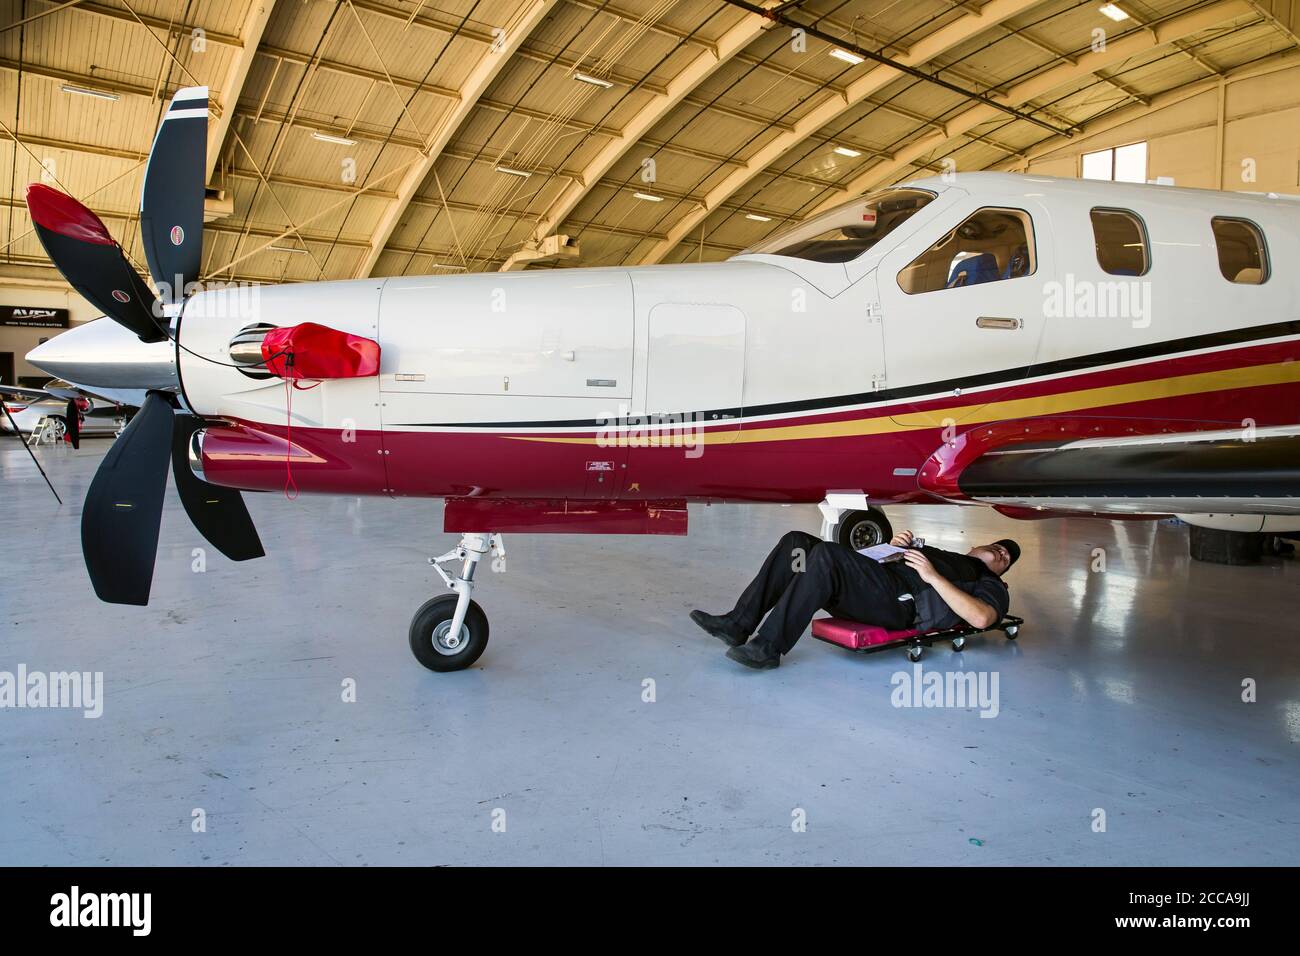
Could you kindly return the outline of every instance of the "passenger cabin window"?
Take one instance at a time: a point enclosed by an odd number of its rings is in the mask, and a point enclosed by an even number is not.
[[[1268,260],[1264,236],[1259,228],[1249,221],[1224,217],[1214,217],[1212,221],[1217,250],[1220,271],[1224,277],[1231,282],[1242,284],[1263,284],[1269,277]]]
[[[1126,210],[1099,208],[1093,208],[1091,214],[1097,260],[1102,270],[1108,274],[1124,276],[1142,276],[1148,272],[1150,265],[1147,237],[1143,222],[1136,214]]]
[[[898,275],[899,286],[909,295],[993,282],[1030,275],[1035,271],[1031,219],[1023,210],[988,208],[977,211],[909,264]]]
[[[746,250],[742,254],[768,254],[828,263],[845,263],[859,257],[935,198],[933,193],[917,189],[889,189],[839,206],[807,221],[796,225]]]

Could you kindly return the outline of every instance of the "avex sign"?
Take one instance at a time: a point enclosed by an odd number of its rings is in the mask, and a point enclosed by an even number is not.
[[[39,328],[56,328],[63,329],[69,327],[69,310],[64,308],[51,308],[24,306],[0,306],[0,325],[7,326]]]

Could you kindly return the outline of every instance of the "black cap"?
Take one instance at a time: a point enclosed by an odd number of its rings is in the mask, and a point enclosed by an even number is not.
[[[1020,558],[1021,550],[1017,542],[1011,539],[1002,539],[993,543],[1003,546],[1010,553],[1010,561],[1007,571]]]

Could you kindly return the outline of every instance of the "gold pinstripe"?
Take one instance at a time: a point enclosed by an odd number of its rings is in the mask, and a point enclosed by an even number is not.
[[[694,437],[691,443],[726,444],[853,437],[941,427],[950,419],[963,425],[1058,414],[1103,407],[1235,389],[1300,382],[1300,360],[1280,362],[1076,390],[1054,394],[978,404],[959,405],[894,416],[887,414],[837,421],[769,427],[711,430]],[[654,433],[647,431],[629,441],[615,438],[506,435],[501,437],[525,441],[566,444],[600,444],[604,447],[655,446]],[[683,443],[681,438],[676,438],[676,446]]]

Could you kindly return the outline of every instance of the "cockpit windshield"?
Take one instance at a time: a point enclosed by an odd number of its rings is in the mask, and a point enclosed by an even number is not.
[[[924,190],[907,188],[885,190],[841,205],[821,215],[791,227],[746,250],[742,254],[764,254],[793,257],[825,263],[843,263],[856,259],[935,198],[935,194]]]

